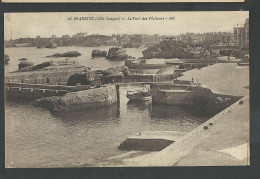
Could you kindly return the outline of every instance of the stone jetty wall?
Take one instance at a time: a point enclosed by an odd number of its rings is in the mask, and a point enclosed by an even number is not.
[[[57,90],[47,89],[29,88],[11,87],[6,87],[5,90],[6,97],[14,99],[26,98],[27,99],[36,99],[53,96],[61,96],[69,92],[70,91],[64,90]]]
[[[162,104],[181,105],[191,105],[193,104],[193,100],[194,92],[185,91],[177,92],[176,92],[158,91],[156,96],[153,97],[153,102],[156,103]]]
[[[34,84],[42,84],[46,83],[55,84],[59,84],[66,85],[67,83],[68,78],[72,75],[78,72],[84,71],[85,69],[85,67],[77,67],[79,68],[66,69],[62,70],[58,69],[54,70],[46,70],[27,72],[16,72],[10,73],[6,76],[5,77],[5,82],[21,83]]]
[[[66,90],[70,92],[74,92],[79,91],[86,90],[90,89],[90,85],[85,85],[73,86],[57,85],[51,85],[35,84],[18,83],[5,83],[5,87],[12,87],[29,88],[33,88],[44,89],[61,90]]]
[[[232,104],[236,101],[242,97],[240,96],[234,96],[218,94],[213,93],[209,88],[206,88],[194,85],[190,85],[166,84],[151,84],[151,91],[153,103],[163,104],[170,105],[192,105],[193,107],[193,111],[206,114],[207,115],[211,115],[216,113],[219,112]]]
[[[88,85],[73,86],[55,85],[49,85],[35,84],[15,83],[6,83],[5,86],[5,93],[7,97],[24,98],[35,99],[53,96],[61,96],[67,93],[72,92],[86,90],[90,89],[90,86]]]
[[[194,98],[195,96],[199,98],[202,97],[211,98],[211,94],[212,96],[213,94],[210,89],[205,88],[193,85],[184,85],[174,84],[170,84],[164,83],[166,84],[151,84],[151,93],[153,97],[153,101],[154,103],[165,104],[177,104],[190,105],[194,104]],[[175,91],[170,91],[172,90],[177,90]]]
[[[35,106],[39,106],[44,107],[54,112],[57,111],[76,110],[93,108],[97,108],[99,107],[113,105],[111,104],[117,103],[118,99],[117,94],[116,85],[109,85],[103,87],[87,90],[69,93],[63,96],[59,96],[40,99],[36,100],[34,103]]]

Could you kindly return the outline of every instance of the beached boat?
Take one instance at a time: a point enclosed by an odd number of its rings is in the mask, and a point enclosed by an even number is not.
[[[151,100],[152,98],[151,94],[149,93],[151,92],[147,92],[142,90],[138,90],[134,91],[127,91],[127,95],[126,95],[128,99],[132,100],[141,101]]]
[[[249,64],[249,62],[238,62],[237,64],[241,66],[248,66]]]

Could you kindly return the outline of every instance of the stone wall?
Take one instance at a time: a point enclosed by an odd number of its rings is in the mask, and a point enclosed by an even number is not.
[[[61,96],[67,93],[69,93],[69,91],[65,90],[57,90],[47,89],[29,88],[11,87],[6,87],[5,90],[6,97],[14,99],[25,99],[23,98],[30,99],[37,99],[46,97],[57,96]]]
[[[181,85],[182,84],[174,84],[167,83],[163,84],[151,84],[150,90],[151,92],[153,103],[166,104],[177,104],[190,105],[194,104],[196,98],[200,99],[207,98],[205,99],[209,99],[211,98],[213,94],[211,90],[209,89],[193,85],[189,85],[185,84]],[[184,90],[182,91],[178,91],[174,92],[169,90]]]
[[[71,86],[57,85],[51,85],[35,84],[15,83],[5,83],[5,86],[6,96],[10,97],[23,98],[30,98],[34,99],[47,97],[52,96],[61,96],[67,93],[72,92],[86,90],[90,89],[90,86],[88,85]]]
[[[153,102],[156,103],[162,104],[179,105],[192,105],[193,103],[193,98],[194,92],[185,91],[181,92],[172,92],[160,91],[160,89],[157,93],[157,95],[153,97]]]
[[[79,67],[77,68],[72,69],[68,69],[60,70],[61,69],[53,70],[44,70],[28,72],[18,72],[10,73],[6,76],[5,77],[5,81],[8,82],[20,83],[35,84],[42,84],[46,83],[53,84],[61,84],[66,85],[69,77],[74,74],[85,70],[85,67]]]
[[[38,106],[45,107],[51,111],[57,111],[76,110],[93,108],[97,108],[99,107],[111,105],[118,102],[116,86],[114,85],[109,85],[107,86],[93,89],[76,92],[69,93],[63,96],[59,97],[54,97],[39,99],[34,102],[34,105]]]

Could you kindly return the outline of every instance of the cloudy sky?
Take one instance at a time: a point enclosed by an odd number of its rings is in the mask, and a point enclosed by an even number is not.
[[[241,11],[232,11],[224,12],[219,11],[217,12],[123,12],[115,13],[107,12],[101,13],[93,12],[77,13],[79,12],[67,13],[5,13],[5,40],[10,40],[12,31],[12,38],[14,39],[18,38],[35,37],[39,35],[42,37],[49,37],[52,35],[62,36],[60,35],[73,35],[79,32],[86,32],[89,34],[102,34],[106,35],[127,33],[132,34],[138,33],[141,34],[150,34],[173,35],[189,32],[197,33],[227,31],[232,32],[233,27],[238,25],[241,26],[249,16],[249,12]],[[97,20],[99,21],[91,20],[73,20],[76,17],[99,17],[104,18],[105,20]],[[164,20],[127,20],[129,18],[134,18],[132,17],[141,18],[145,17],[147,18],[151,17],[164,18]],[[106,20],[106,17],[113,18],[120,18],[120,21]],[[175,20],[168,20],[173,16]],[[72,18],[72,20],[67,19]],[[127,19],[123,20],[123,18]]]

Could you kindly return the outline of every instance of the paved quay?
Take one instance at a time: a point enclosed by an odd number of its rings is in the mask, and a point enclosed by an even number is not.
[[[244,96],[249,95],[249,90],[244,87],[249,87],[249,66],[239,66],[235,63],[219,63],[206,67],[205,67],[200,70],[194,69],[183,73],[183,76],[178,78],[178,80],[192,80],[192,77],[195,82],[201,83],[203,87],[204,86],[210,88],[214,93],[230,95],[239,96]]]
[[[207,86],[215,93],[240,96],[243,96],[243,98],[216,115],[195,129],[180,138],[180,139],[159,152],[146,153],[142,155],[121,158],[117,165],[118,166],[237,166],[250,165],[249,128],[249,88],[249,66],[243,67],[237,66],[237,64],[216,64],[211,66],[203,68],[200,70],[195,69],[190,71],[185,72],[183,76],[178,79],[183,80],[189,80],[194,79],[194,81],[198,80],[200,84]]]

